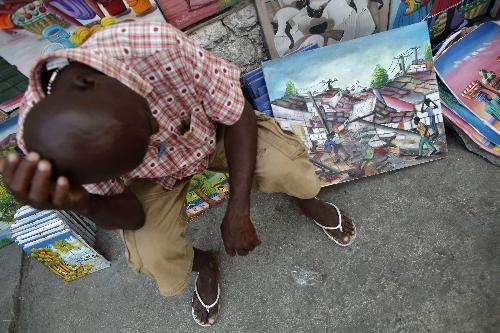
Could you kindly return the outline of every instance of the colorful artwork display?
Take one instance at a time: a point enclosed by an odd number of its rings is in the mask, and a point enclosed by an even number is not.
[[[264,73],[274,116],[284,130],[291,131],[300,137],[307,146],[310,160],[317,168],[317,172],[324,186],[373,175],[414,165],[440,158],[447,154],[447,149],[436,78],[433,69],[428,30],[424,22],[415,25],[380,33],[270,61],[264,64]],[[308,68],[299,72],[297,68]]]
[[[17,26],[21,27],[33,33],[38,34],[42,34],[43,29],[54,24],[62,25],[66,25],[67,23],[47,10],[46,4],[41,0],[37,1],[34,1],[25,5],[26,6],[21,7],[13,14],[11,18],[13,23]]]
[[[224,200],[229,194],[229,185],[228,176],[223,173],[219,173],[206,170],[199,174],[193,176],[191,180],[186,198],[186,213],[189,219],[194,218],[208,209],[212,206],[216,205]]]
[[[469,21],[481,18],[487,14],[492,0],[425,0],[421,1],[413,0],[393,0],[391,4],[389,24],[390,29],[396,28],[427,20],[429,27],[430,36],[432,40],[439,40],[446,37],[452,31],[462,26]]]
[[[28,75],[30,69],[34,61],[40,54],[57,50],[57,49],[78,46],[94,33],[107,26],[126,20],[144,20],[160,22],[165,22],[163,15],[157,8],[152,0],[75,0],[38,0],[36,1],[17,1],[12,4],[0,5],[0,45],[0,55],[18,68],[24,75]],[[2,25],[2,18],[9,21]]]
[[[20,206],[14,197],[6,187],[3,182],[2,176],[0,174],[0,248],[9,244],[12,243],[10,230],[10,226],[14,221],[14,215],[16,211]],[[8,119],[0,124],[0,158],[5,158],[7,154],[15,150],[16,145],[16,132],[18,117],[16,114],[16,116],[12,116]]]
[[[179,29],[183,29],[191,25],[228,8],[238,3],[241,0],[156,0],[156,2],[163,13],[164,16],[167,21]]]
[[[389,10],[389,0],[353,0],[349,1],[341,0],[257,0],[256,5],[258,14],[271,58],[281,57],[303,46],[314,44],[322,46],[348,40],[378,32],[387,30]]]
[[[95,237],[95,226],[88,219],[71,212],[61,212],[46,210],[38,210],[28,206],[23,206],[14,215],[15,223],[10,226],[12,237],[16,244],[32,257],[41,263],[57,276],[65,281],[71,281],[106,268],[110,266],[109,262],[92,248]]]
[[[500,39],[500,24],[493,22],[489,22],[480,26],[447,49],[435,62],[436,72],[458,100],[487,125],[500,134],[500,55],[499,51]]]

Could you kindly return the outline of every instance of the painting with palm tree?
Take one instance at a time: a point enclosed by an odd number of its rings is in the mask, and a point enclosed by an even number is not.
[[[193,176],[191,180],[186,198],[186,211],[188,218],[192,218],[200,214],[209,208],[223,201],[229,195],[229,184],[227,174],[214,172],[207,170],[199,174]]]

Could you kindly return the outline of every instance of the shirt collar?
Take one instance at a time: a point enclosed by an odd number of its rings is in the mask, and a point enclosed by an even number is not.
[[[79,47],[81,48],[55,50],[57,51],[47,53],[38,58],[36,65],[30,70],[30,79],[34,86],[34,97],[38,102],[45,97],[45,93],[41,83],[42,66],[45,66],[47,60],[53,57],[64,57],[87,65],[103,73],[108,76],[115,78],[140,95],[144,97],[150,94],[153,89],[152,85],[146,81],[124,61],[120,61],[97,50],[92,50]]]

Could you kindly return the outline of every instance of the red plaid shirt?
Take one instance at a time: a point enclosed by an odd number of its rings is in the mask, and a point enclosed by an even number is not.
[[[41,66],[45,64],[47,59],[56,56],[65,57],[71,60],[86,64],[118,80],[145,98],[148,102],[154,116],[160,124],[160,131],[151,137],[150,145],[142,163],[135,169],[122,177],[95,184],[84,185],[89,192],[104,195],[118,194],[124,192],[126,180],[137,178],[146,178],[155,180],[168,190],[172,189],[177,181],[207,168],[209,155],[214,152],[216,144],[216,122],[232,126],[240,117],[243,109],[244,101],[239,81],[240,71],[236,66],[214,56],[194,43],[183,34],[168,24],[148,22],[133,22],[114,25],[98,32],[78,48],[59,50],[42,56],[30,72],[30,83],[21,108],[17,137],[20,148],[26,151],[23,139],[23,125],[26,115],[35,104],[45,97],[41,84]]]

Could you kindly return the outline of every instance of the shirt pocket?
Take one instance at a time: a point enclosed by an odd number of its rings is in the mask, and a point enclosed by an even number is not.
[[[256,117],[258,129],[258,139],[272,146],[289,158],[293,160],[300,158],[308,158],[307,149],[301,139],[291,132],[282,129],[275,120],[265,115],[256,112]]]

